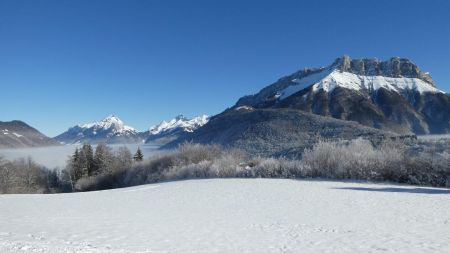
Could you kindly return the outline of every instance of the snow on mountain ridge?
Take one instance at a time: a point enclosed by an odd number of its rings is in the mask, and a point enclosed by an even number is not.
[[[65,132],[55,137],[54,139],[62,143],[85,143],[83,142],[92,143],[104,142],[109,143],[136,143],[142,141],[141,133],[131,127],[124,124],[124,122],[114,115],[111,115],[100,121],[84,124],[80,124],[70,128]]]
[[[208,115],[203,115],[189,119],[183,116],[183,115],[179,115],[173,119],[169,121],[163,121],[157,125],[150,127],[149,132],[151,135],[155,135],[171,131],[175,129],[180,129],[180,128],[187,132],[191,132],[207,123],[209,119]]]
[[[110,115],[99,122],[95,122],[83,124],[81,125],[77,125],[77,127],[84,129],[90,129],[92,128],[94,132],[98,130],[112,130],[113,133],[117,134],[130,132],[137,133],[137,130],[129,126],[125,125],[123,121],[121,119],[114,115]]]
[[[384,88],[401,94],[405,91],[409,91],[413,90],[422,93],[426,92],[439,93],[445,93],[432,85],[418,78],[398,77],[372,76],[360,75],[348,72],[336,70],[330,70],[326,69],[318,73],[312,74],[300,79],[295,79],[291,80],[296,84],[287,87],[280,91],[281,95],[278,100],[282,100],[304,89],[313,86],[313,93],[322,90],[328,92],[332,92],[336,87],[340,87],[359,91],[361,90],[376,91],[381,88]]]

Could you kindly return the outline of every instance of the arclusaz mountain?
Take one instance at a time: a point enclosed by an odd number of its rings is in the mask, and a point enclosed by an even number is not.
[[[134,143],[143,142],[144,136],[132,127],[125,125],[117,116],[111,115],[100,121],[76,126],[70,128],[65,132],[53,138],[63,144],[71,144],[88,143],[95,144],[101,142],[111,144]]]
[[[14,121],[4,122],[0,121],[0,148],[15,148],[34,147],[47,146],[60,145],[55,141],[41,133],[36,129],[21,121],[16,120]]]
[[[354,121],[367,126],[402,134],[438,134],[450,132],[450,95],[438,89],[429,74],[423,72],[413,63],[409,59],[394,57],[386,61],[380,61],[376,59],[352,59],[346,55],[337,59],[329,67],[303,69],[280,79],[276,82],[266,87],[256,94],[239,99],[235,107],[248,106],[255,108],[286,108],[295,109],[319,115],[332,117],[338,119]]]
[[[209,121],[209,117],[207,115],[203,115],[190,119],[182,115],[178,115],[177,117],[168,121],[162,121],[160,124],[153,126],[144,134],[148,136],[145,141],[147,143],[164,144],[174,140],[178,138],[182,135],[186,133],[190,133],[194,131],[205,124]]]

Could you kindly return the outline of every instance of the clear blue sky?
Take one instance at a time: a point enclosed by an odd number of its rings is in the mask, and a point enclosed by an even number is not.
[[[390,0],[356,1],[235,1],[107,0],[64,0],[46,1],[0,0],[0,120],[20,119],[30,124],[49,136],[54,136],[77,124],[101,119],[109,114],[116,114],[129,125],[143,131],[151,125],[179,114],[189,116],[218,113],[230,106],[241,96],[254,93],[282,76],[308,66],[314,67],[328,65],[338,56],[347,54],[354,58],[373,57],[384,59],[394,56],[409,57],[425,71],[430,71],[439,87],[450,92],[450,1],[394,1]]]

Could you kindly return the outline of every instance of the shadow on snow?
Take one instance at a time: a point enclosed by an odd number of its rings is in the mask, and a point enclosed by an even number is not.
[[[332,189],[349,190],[363,191],[378,192],[391,192],[406,193],[427,194],[450,194],[450,189],[442,189],[422,188],[408,188],[388,187],[380,188],[360,187],[337,187],[339,188],[334,188]]]

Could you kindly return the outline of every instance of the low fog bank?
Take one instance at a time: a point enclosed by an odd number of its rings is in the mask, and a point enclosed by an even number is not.
[[[65,167],[68,156],[72,155],[77,147],[79,148],[83,145],[65,145],[63,146],[42,147],[34,148],[10,149],[0,149],[0,156],[1,156],[8,160],[15,160],[15,159],[31,157],[35,162],[44,166],[51,169],[55,168],[59,168],[61,169]],[[120,147],[126,146],[131,152],[133,154],[135,153],[138,147],[140,147],[143,153],[145,158],[152,156],[156,152],[159,147],[158,145],[150,144],[114,144],[108,146],[115,150]],[[95,145],[92,146],[95,148]]]

